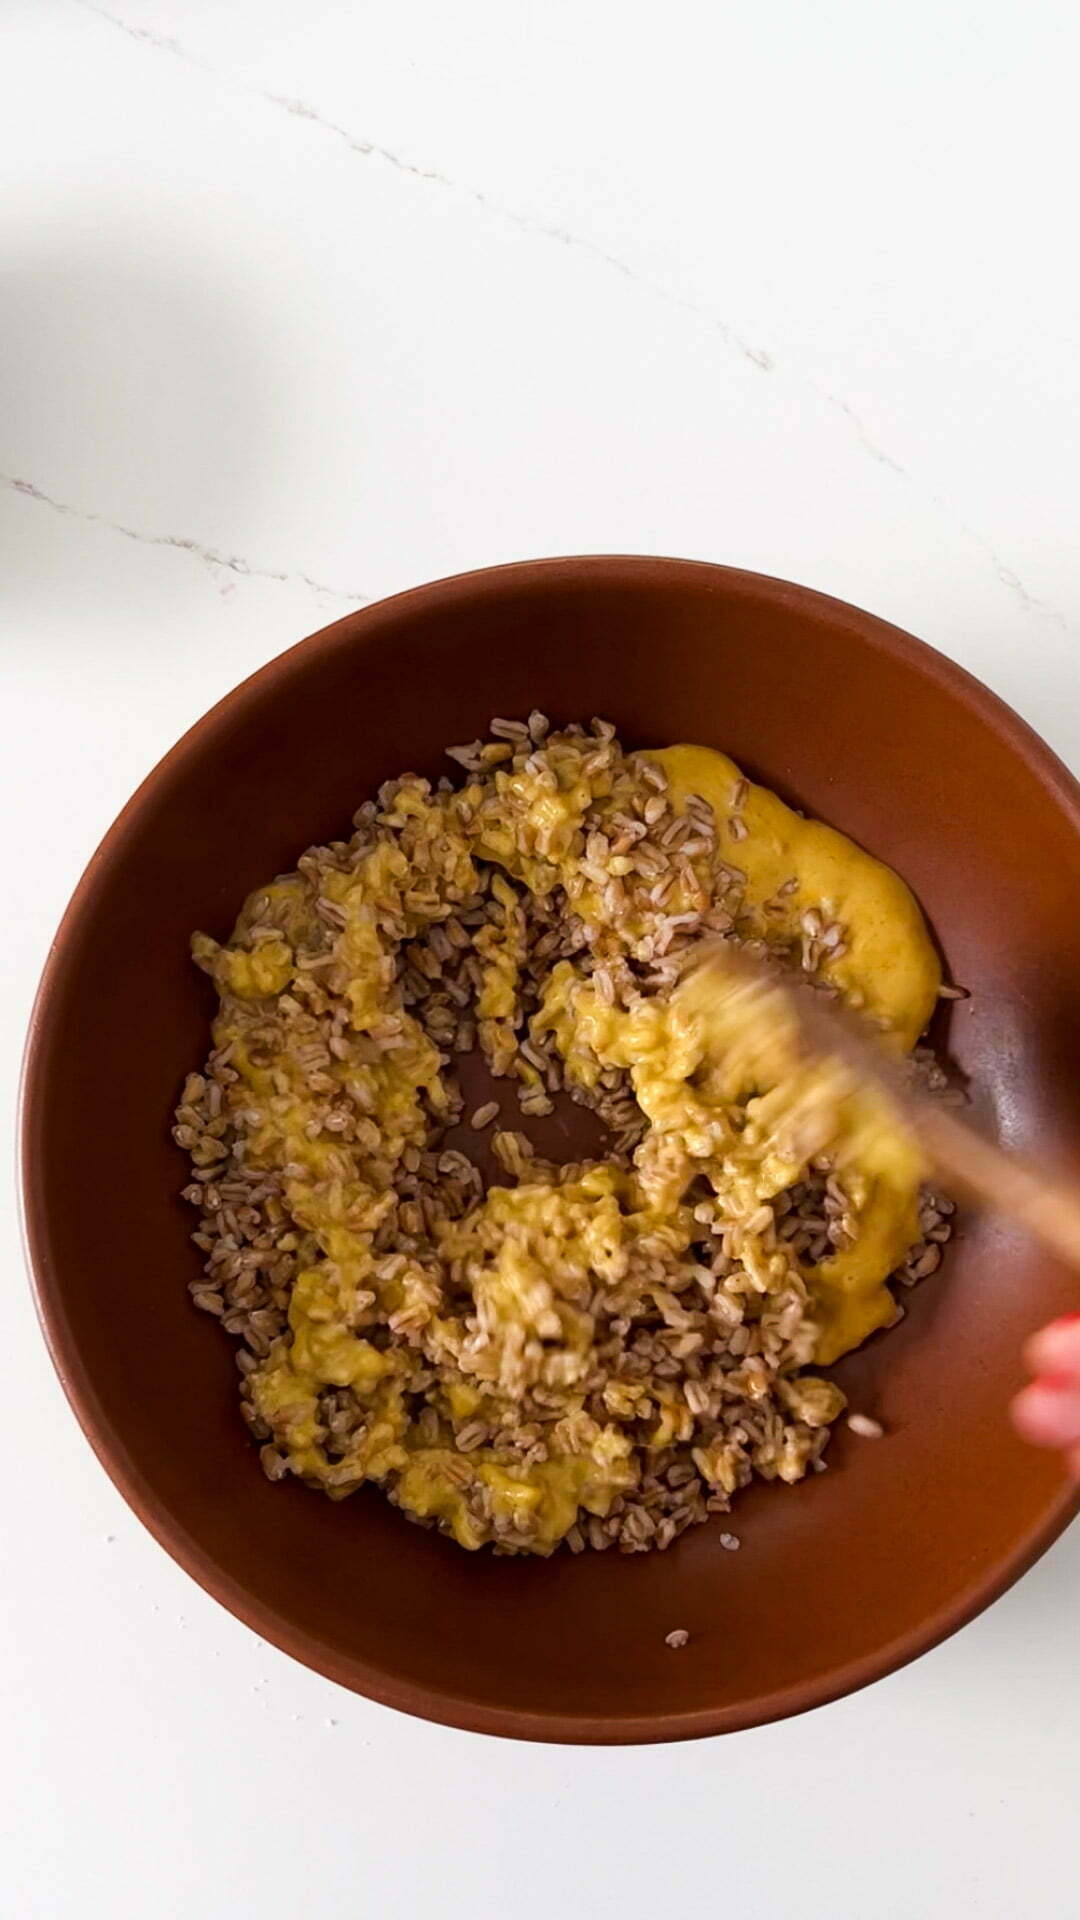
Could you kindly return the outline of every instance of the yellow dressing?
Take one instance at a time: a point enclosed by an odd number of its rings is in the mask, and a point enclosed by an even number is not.
[[[677,804],[696,793],[708,802],[717,819],[724,858],[746,875],[744,910],[749,928],[758,936],[800,938],[803,914],[812,910],[845,928],[846,950],[839,959],[823,958],[819,973],[896,1034],[898,1043],[909,1050],[922,1034],[933,1010],[941,980],[939,961],[917,902],[902,878],[841,833],[820,822],[799,816],[768,789],[747,781],[728,756],[706,747],[680,745],[648,753],[648,758],[663,767]],[[742,819],[747,837],[732,838],[731,820]],[[780,892],[792,878],[798,883],[789,894]],[[767,901],[775,902],[775,912],[763,912]]]

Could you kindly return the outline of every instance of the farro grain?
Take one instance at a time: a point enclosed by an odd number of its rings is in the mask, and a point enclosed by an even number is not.
[[[884,1433],[884,1428],[879,1422],[864,1414],[857,1412],[852,1412],[847,1417],[847,1425],[851,1431],[861,1438],[874,1439],[882,1437]]]

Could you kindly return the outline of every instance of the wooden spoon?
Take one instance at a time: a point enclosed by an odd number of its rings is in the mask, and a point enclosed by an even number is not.
[[[701,989],[725,996],[726,1020],[730,1021],[732,995],[738,994],[740,1024],[765,1034],[779,1025],[796,1036],[802,1057],[838,1061],[857,1079],[886,1096],[902,1126],[915,1135],[927,1158],[951,1186],[962,1189],[972,1201],[1015,1219],[1054,1254],[1080,1271],[1080,1197],[1073,1189],[1033,1163],[994,1144],[946,1105],[916,1088],[901,1062],[883,1048],[873,1030],[853,1013],[793,973],[721,939],[709,939],[695,948],[686,970]]]

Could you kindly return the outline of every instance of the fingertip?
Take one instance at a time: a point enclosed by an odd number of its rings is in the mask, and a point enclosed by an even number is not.
[[[1014,1424],[1023,1438],[1036,1445],[1065,1448],[1080,1448],[1080,1388],[1071,1375],[1041,1377],[1018,1393],[1012,1403],[1011,1411]]]
[[[1014,1396],[1010,1404],[1010,1418],[1015,1429],[1022,1439],[1032,1444],[1039,1445],[1049,1444],[1044,1438],[1042,1425],[1039,1415],[1038,1401],[1032,1414],[1032,1397],[1036,1390],[1029,1386],[1024,1388]]]
[[[1024,1359],[1029,1371],[1036,1375],[1050,1371],[1064,1370],[1073,1374],[1080,1385],[1080,1313],[1071,1313],[1056,1319],[1035,1333],[1027,1342],[1024,1349]]]

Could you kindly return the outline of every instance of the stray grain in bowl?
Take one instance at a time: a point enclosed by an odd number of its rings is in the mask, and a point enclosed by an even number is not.
[[[917,904],[899,877],[833,830],[795,814],[722,755],[693,745],[626,755],[606,722],[554,732],[540,714],[492,722],[492,739],[450,750],[458,780],[394,779],[356,813],[352,837],[308,850],[295,869],[250,896],[227,944],[197,934],[192,949],[221,996],[208,1065],[185,1082],[174,1135],[190,1156],[205,1272],[192,1296],[241,1342],[242,1407],[271,1479],[294,1474],[338,1500],[371,1480],[411,1518],[500,1553],[665,1548],[687,1527],[724,1512],[754,1474],[791,1483],[817,1468],[845,1396],[817,1371],[902,1313],[889,1282],[920,1279],[937,1267],[952,1205],[925,1187],[917,1150],[839,1113],[829,1138],[795,1150],[785,1085],[754,1086],[709,1054],[703,1023],[679,979],[687,950],[704,934],[766,946],[863,1010],[898,1051],[915,1049],[941,989],[940,968]],[[606,1158],[561,1166],[540,1159],[524,1131],[498,1129],[492,1143],[506,1179],[487,1188],[469,1156],[444,1144],[447,1130],[465,1118],[480,1132],[499,1115],[490,1100],[465,1117],[454,1057],[479,1047],[493,1075],[513,1081],[524,1120],[564,1095],[594,1110],[611,1134]]]

